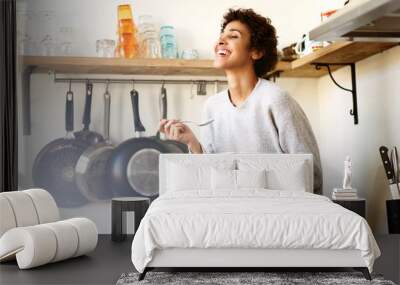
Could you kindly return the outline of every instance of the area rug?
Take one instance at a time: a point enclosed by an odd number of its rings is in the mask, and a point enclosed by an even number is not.
[[[199,284],[226,285],[254,285],[258,284],[275,285],[321,284],[328,285],[359,285],[357,284],[396,285],[392,281],[384,280],[381,275],[372,275],[373,281],[367,281],[360,272],[148,272],[144,280],[138,281],[139,273],[123,273],[115,285],[139,285],[153,284],[162,285],[166,284],[173,285]]]

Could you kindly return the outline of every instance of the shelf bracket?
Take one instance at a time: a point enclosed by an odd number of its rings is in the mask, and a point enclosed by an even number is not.
[[[348,92],[352,93],[353,107],[350,111],[350,115],[354,117],[354,124],[357,125],[359,120],[358,115],[357,91],[356,84],[356,76],[355,63],[342,63],[338,64],[334,63],[312,63],[314,64],[316,69],[318,70],[322,67],[326,67],[328,71],[329,75],[331,79],[335,84],[335,85],[344,90]],[[351,70],[351,76],[352,88],[350,89],[344,87],[339,84],[334,78],[331,71],[330,66],[333,65],[350,66]]]
[[[278,70],[274,71],[270,73],[263,77],[266,78],[264,79],[271,80],[272,77],[272,81],[275,83],[276,82],[276,78],[279,78],[281,73],[281,71]]]

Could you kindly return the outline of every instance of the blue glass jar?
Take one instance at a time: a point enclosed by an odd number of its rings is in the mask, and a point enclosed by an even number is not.
[[[178,53],[176,41],[174,28],[173,26],[165,25],[166,26],[161,26],[160,31],[160,38],[162,54],[162,57],[165,58],[173,59],[178,57]]]

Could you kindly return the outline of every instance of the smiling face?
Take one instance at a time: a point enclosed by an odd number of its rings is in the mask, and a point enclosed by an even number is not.
[[[251,37],[249,28],[244,24],[239,21],[233,21],[228,23],[220,35],[220,36],[214,47],[215,58],[214,63],[214,67],[229,70],[247,68],[252,66],[255,60],[259,59],[263,55],[257,51],[250,48],[250,43]]]

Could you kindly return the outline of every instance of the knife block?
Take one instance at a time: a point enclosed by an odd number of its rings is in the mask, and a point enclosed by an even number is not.
[[[387,214],[388,226],[389,234],[400,234],[400,199],[395,199],[397,200],[387,200],[386,202]]]

